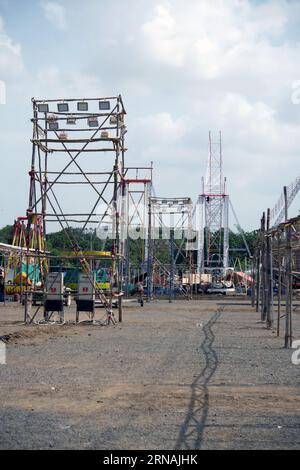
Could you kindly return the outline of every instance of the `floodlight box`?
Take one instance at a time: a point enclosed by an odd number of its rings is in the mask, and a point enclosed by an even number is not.
[[[118,119],[117,116],[113,115],[110,117],[110,124],[116,124],[118,123]]]
[[[108,101],[99,101],[99,109],[102,110],[110,110],[110,102]]]
[[[70,118],[66,118],[68,119],[66,120],[67,124],[71,125],[75,125],[76,123],[76,118],[72,117],[68,117]]]
[[[48,123],[49,129],[50,130],[54,130],[52,131],[58,130],[59,127],[58,122],[50,122]]]
[[[99,126],[97,118],[89,118],[88,121],[88,125],[91,127],[97,127]]]
[[[69,111],[69,107],[68,103],[58,103],[57,106],[59,112],[67,112]]]
[[[80,111],[88,111],[88,103],[86,102],[78,102],[77,105],[77,110]]]
[[[42,113],[46,113],[49,112],[49,105],[46,103],[41,103],[43,104],[38,104],[38,111]]]

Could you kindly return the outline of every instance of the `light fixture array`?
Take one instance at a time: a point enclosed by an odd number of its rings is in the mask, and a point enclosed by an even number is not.
[[[48,125],[48,130],[53,131],[59,130],[58,117],[54,114],[46,116],[46,118]],[[65,102],[60,102],[62,103],[57,103],[57,112],[63,114],[69,112],[69,103]],[[110,101],[106,100],[99,100],[99,111],[108,111],[111,109],[111,105]],[[89,105],[87,101],[78,101],[77,104],[77,111],[82,112],[87,112],[89,108]],[[99,125],[97,116],[91,116],[87,117],[88,127],[98,127]],[[37,106],[39,113],[45,113],[46,115],[50,112],[48,103],[39,103]],[[69,125],[75,125],[77,121],[76,116],[71,115],[66,118],[66,123]],[[110,116],[110,124],[117,124],[118,120],[117,116]],[[103,132],[103,138],[108,138],[107,132]]]

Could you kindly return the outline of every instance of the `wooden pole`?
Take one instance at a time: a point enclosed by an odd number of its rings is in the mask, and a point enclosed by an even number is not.
[[[5,307],[6,305],[6,285],[7,271],[7,267],[6,257],[4,253],[3,255],[3,269],[4,267],[3,276],[3,301]]]
[[[277,321],[277,334],[278,338],[280,334],[280,327],[281,307],[282,286],[282,274],[281,265],[282,261],[280,247],[281,249],[281,232],[278,232],[278,239],[277,243],[278,243],[277,247],[278,257],[278,300]]]
[[[286,229],[286,261],[285,265],[286,277],[286,301],[285,334],[285,348],[291,347],[292,343],[292,271],[292,260],[291,237],[291,224]]]
[[[255,250],[255,252],[251,260],[251,275],[252,279],[251,292],[251,305],[254,309],[255,303],[255,291],[256,273],[255,271],[256,263],[257,250]]]
[[[261,239],[261,287],[260,291],[261,297],[261,320],[264,321],[266,320],[266,262],[265,235],[265,213],[264,211],[262,218]]]
[[[287,188],[285,185],[283,189],[284,196],[284,200],[285,214],[285,221],[289,220],[288,219],[288,203],[287,192]]]
[[[256,281],[255,285],[256,293],[255,299],[256,307],[256,312],[260,311],[259,310],[260,294],[260,274],[261,254],[261,245],[260,247],[261,242],[259,240],[259,245],[257,254],[256,259]]]
[[[269,232],[270,228],[270,210],[268,207],[267,214],[267,221],[266,244],[266,300],[266,320],[267,328],[272,328],[273,324],[272,298],[273,287],[272,264],[272,248],[271,237]]]
[[[258,240],[258,249],[256,261],[256,312],[259,312],[259,310],[261,299],[261,282],[262,274],[261,270],[262,258],[262,250],[263,230],[263,218],[261,218],[261,223],[259,235]]]

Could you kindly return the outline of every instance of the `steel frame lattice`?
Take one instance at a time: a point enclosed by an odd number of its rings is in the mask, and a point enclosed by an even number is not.
[[[104,219],[111,213],[110,222],[111,226],[110,231],[112,238],[111,263],[111,286],[109,294],[105,295],[99,287],[95,286],[96,295],[107,311],[107,323],[114,322],[112,310],[112,301],[117,291],[122,292],[123,246],[120,236],[120,214],[118,204],[119,197],[122,196],[122,181],[124,177],[125,135],[127,131],[124,122],[126,113],[121,95],[112,97],[92,98],[48,99],[42,100],[32,99],[33,113],[32,162],[31,160],[29,203],[27,213],[28,220],[27,233],[31,232],[32,220],[36,217],[41,217],[43,221],[43,232],[45,237],[49,224],[54,223],[62,229],[71,246],[74,257],[79,260],[84,271],[89,272],[90,266],[85,257],[71,228],[77,227],[81,233],[92,227],[99,227]],[[122,299],[120,295],[119,302],[119,320],[122,321]],[[34,319],[26,312],[26,321],[30,322]],[[75,186],[78,192],[67,192]]]
[[[197,213],[198,223],[198,247],[197,270],[199,274],[204,273],[210,273],[214,276],[224,275],[228,267],[229,251],[229,197],[226,193],[226,180],[223,176],[222,147],[221,131],[219,134],[219,141],[213,142],[211,136],[211,132],[209,132],[209,151],[206,178],[202,180],[202,193],[198,199],[198,209]]]
[[[191,277],[193,263],[192,256],[192,241],[193,237],[192,218],[193,207],[191,198],[187,197],[181,198],[173,198],[151,197],[149,203],[149,247],[147,283],[147,297],[149,301],[152,297],[155,284],[154,277],[165,280],[169,288],[169,301],[171,302],[175,296],[175,281],[176,271],[181,270],[185,270],[187,274],[189,287],[188,291],[182,288],[181,294],[191,299]],[[157,248],[157,242],[160,240],[167,240],[169,245],[169,263],[160,260]],[[183,257],[183,262],[179,265],[178,260],[179,256]]]
[[[125,262],[124,271],[125,295],[129,296],[129,288],[131,284],[139,282],[144,282],[147,275],[148,256],[149,248],[148,229],[149,219],[148,214],[149,206],[149,202],[152,192],[152,181],[153,167],[151,163],[150,167],[125,167],[123,183],[125,200],[123,205],[122,218],[123,223],[122,234],[124,240]],[[140,261],[133,266],[130,258],[133,250]]]

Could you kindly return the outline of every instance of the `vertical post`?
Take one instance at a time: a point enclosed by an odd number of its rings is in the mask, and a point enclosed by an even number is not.
[[[261,320],[264,321],[266,320],[266,249],[265,244],[266,240],[265,227],[265,212],[264,212],[262,217],[261,236],[261,265],[262,269],[261,276]]]
[[[187,245],[185,245],[189,248],[188,252],[189,274],[188,279],[189,291],[188,296],[189,300],[192,300],[193,296],[193,260],[192,241],[193,237],[192,212],[192,202],[190,199],[190,203],[188,207],[188,227],[187,234],[188,232]]]
[[[261,278],[260,274],[261,256],[261,241],[259,238],[259,243],[258,250],[256,258],[256,281],[255,285],[256,291],[256,312],[260,311],[259,310],[260,294],[260,286]],[[258,237],[261,238],[261,235]]]
[[[22,275],[23,269],[23,247],[21,250],[21,254],[19,259],[20,267],[20,273],[19,271],[20,279],[19,283],[20,291],[20,301],[22,304],[23,294],[23,279]],[[27,257],[26,272],[27,272],[28,259]]]
[[[284,195],[284,199],[285,215],[285,221],[289,220],[288,219],[288,205],[287,190],[287,186],[284,186],[283,191]]]
[[[171,229],[170,232],[170,265],[169,284],[169,291],[170,289],[169,296],[169,300],[170,304],[173,300],[174,298],[174,229]]]
[[[116,286],[118,287],[119,294],[118,301],[118,308],[119,322],[122,322],[122,298],[121,294],[122,288],[121,264],[120,242],[119,223],[120,225],[118,202],[118,159],[119,153],[117,149],[117,151],[114,168],[114,189],[113,202],[115,222],[115,240],[114,244],[115,268],[114,270]]]
[[[205,199],[203,195],[201,195],[198,199],[198,205],[197,203],[198,209],[197,213],[198,221],[198,235],[197,258],[197,275],[201,275],[204,265],[204,240],[205,232],[204,225],[205,203]],[[204,182],[202,177],[203,191],[204,193]]]
[[[277,321],[277,337],[279,337],[280,331],[280,327],[281,307],[282,285],[282,274],[281,265],[282,261],[281,254],[281,231],[278,231],[277,249],[278,259],[278,300]]]
[[[246,274],[245,281],[245,294],[247,298],[248,286],[248,282],[247,275],[248,267],[247,258],[244,258],[244,273]]]
[[[229,228],[228,224],[229,214],[229,196],[225,195],[223,199],[224,210],[223,229],[224,233],[223,244],[223,267],[224,271],[223,274],[225,277],[228,271],[229,259]]]
[[[256,266],[256,261],[257,251],[256,249],[253,258],[252,256],[251,263],[251,275],[252,279],[251,290],[251,305],[253,309],[255,305],[255,290],[256,274],[255,270]]]
[[[292,259],[291,236],[292,231],[290,223],[286,229],[286,254],[285,259],[286,283],[286,300],[285,333],[285,348],[291,347],[292,343]]]
[[[189,299],[192,300],[193,298],[193,262],[193,253],[190,249],[189,254]]]
[[[148,202],[148,233],[147,237],[148,247],[147,254],[148,252],[147,267],[147,302],[150,302],[152,297],[152,287],[153,265],[153,252],[152,231],[152,214],[151,197],[149,197]]]
[[[24,296],[24,323],[27,324],[28,322],[29,317],[28,314],[28,293],[29,292],[25,291]]]
[[[274,278],[273,261],[274,263],[273,256],[273,235],[270,235],[270,283],[270,305],[271,323],[272,323],[271,327],[273,327],[274,321]]]
[[[8,265],[6,259],[5,254],[3,255],[4,267],[4,273],[3,286],[3,293],[4,299],[3,297],[4,306],[6,306],[6,279],[8,274],[7,271]]]
[[[119,200],[118,202],[119,174],[119,166],[120,144],[122,148],[122,136],[120,134],[120,95],[117,101],[117,138],[121,137],[121,141],[116,145],[116,155],[114,169],[114,194],[113,198],[115,215],[116,238],[115,243],[116,269],[116,282],[118,290],[119,295],[118,300],[118,317],[119,322],[122,322],[123,309],[122,309],[123,269],[123,247],[122,241],[120,235],[120,215],[119,210],[122,206],[118,207]],[[123,178],[123,152],[122,155],[122,176]],[[123,197],[123,186],[122,184],[121,193],[121,197]]]
[[[126,237],[124,244],[125,244],[125,271],[124,275],[125,287],[125,296],[128,297],[129,295],[129,281],[130,275],[129,277],[130,251],[129,230],[129,183],[125,182],[123,182],[124,188],[124,197],[126,198],[125,209],[125,228],[124,232]]]
[[[129,277],[130,279],[129,272],[129,255],[130,255],[128,231],[127,232],[127,237],[125,243],[125,274],[124,278],[125,282],[125,296],[128,297],[129,295]]]
[[[266,313],[266,320],[267,328],[272,328],[273,323],[272,300],[273,283],[272,272],[272,249],[271,236],[269,232],[270,228],[270,210],[268,207],[267,214],[267,221],[266,244],[266,300],[266,307],[265,305]]]

